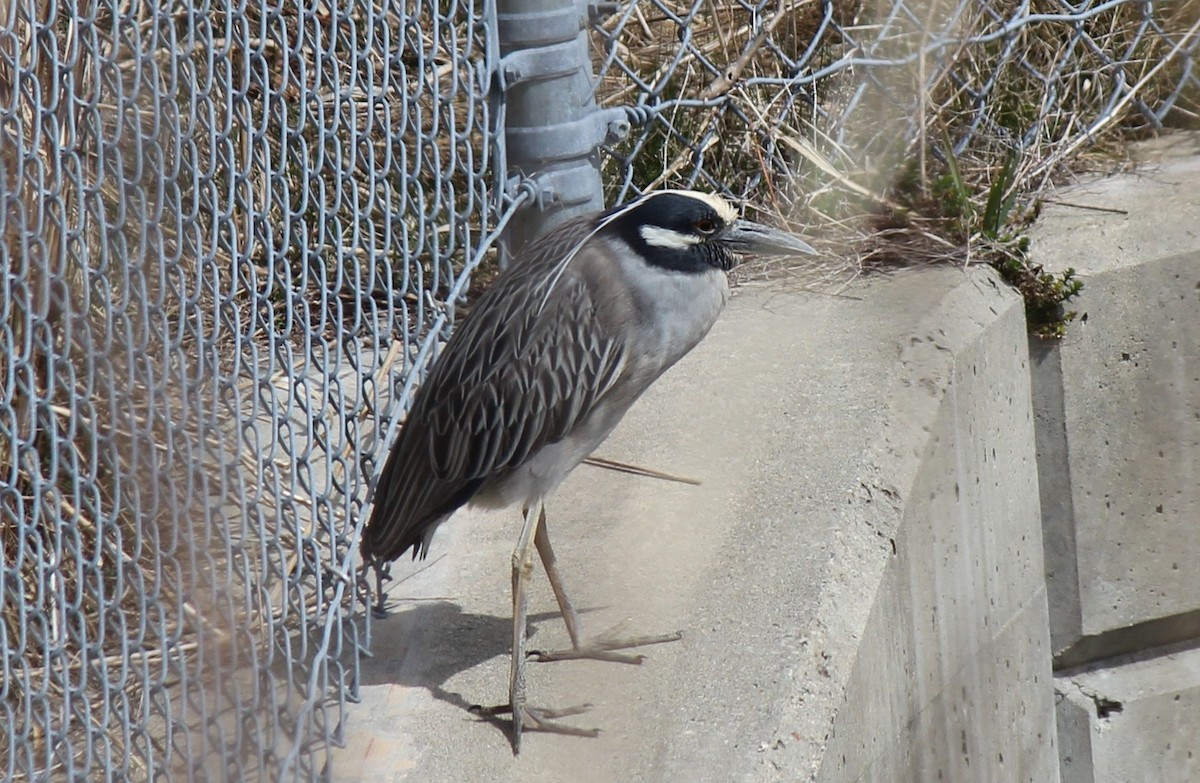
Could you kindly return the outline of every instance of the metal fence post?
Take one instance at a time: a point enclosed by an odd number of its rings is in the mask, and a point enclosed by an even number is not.
[[[603,208],[603,194],[597,151],[598,146],[627,136],[630,127],[624,109],[601,111],[595,106],[588,38],[588,19],[609,11],[616,5],[577,2],[573,0],[497,0],[497,32],[501,57],[496,77],[504,107],[504,134],[510,195],[524,183],[533,183],[537,197],[517,212],[504,235],[504,244],[510,254],[543,232],[571,216]]]

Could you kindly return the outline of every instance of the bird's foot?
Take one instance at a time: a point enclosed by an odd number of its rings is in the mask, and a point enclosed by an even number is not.
[[[616,638],[611,630],[604,634],[578,646],[563,650],[553,651],[530,650],[527,656],[538,662],[547,662],[586,659],[639,665],[646,656],[639,654],[626,654],[615,651],[677,641],[682,638],[682,632],[621,638]]]
[[[585,729],[558,722],[557,719],[580,714],[591,708],[591,703],[561,709],[541,708],[521,703],[514,709],[510,703],[492,707],[474,706],[470,708],[471,713],[487,717],[493,717],[509,714],[513,715],[513,748],[515,753],[519,752],[522,732],[526,730],[593,738],[599,736],[599,729],[593,728]]]
[[[377,600],[370,609],[373,619],[384,619],[389,615],[386,606],[387,596],[383,586],[385,582],[391,581],[390,564],[377,561],[373,561],[363,564],[364,573],[367,569],[374,569],[376,583],[375,592]]]

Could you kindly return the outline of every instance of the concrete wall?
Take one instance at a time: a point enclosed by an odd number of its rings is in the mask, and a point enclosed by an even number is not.
[[[1200,237],[1200,136],[1180,134],[1137,147],[1138,173],[1094,181],[1065,191],[1058,200],[1078,206],[1051,206],[1033,235],[1037,258],[1053,271],[1076,267],[1086,284],[1075,308],[1087,317],[1059,344],[1042,346],[1033,353],[1042,469],[1042,501],[1064,781],[1200,781],[1200,549]]]
[[[930,316],[928,335],[913,335],[898,370],[916,385],[888,418],[897,442],[920,444],[920,463],[911,479],[901,461],[882,462],[900,511],[895,556],[882,574],[819,772],[822,781],[1200,781],[1200,324],[1200,137],[1182,135],[1137,148],[1143,163],[1137,174],[1099,180],[1062,192],[1034,232],[1034,258],[1054,272],[1077,268],[1086,286],[1073,308],[1082,314],[1061,342],[1026,341],[1021,308],[997,311],[956,290]],[[910,403],[923,386],[939,402],[935,416]],[[924,439],[903,429],[927,425]]]
[[[1030,380],[1023,305],[1016,296],[993,297],[995,279],[979,271],[949,294],[909,339],[896,372],[909,386],[890,418],[888,441],[913,446],[917,461],[881,458],[880,465],[894,483],[900,516],[894,535],[896,555],[887,562],[819,774],[823,781],[1050,781],[1057,778],[1057,760]]]

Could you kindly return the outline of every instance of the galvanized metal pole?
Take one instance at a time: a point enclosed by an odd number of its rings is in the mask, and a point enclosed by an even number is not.
[[[533,184],[538,197],[514,215],[503,238],[508,252],[516,252],[530,240],[569,217],[604,207],[597,147],[624,137],[630,128],[624,109],[600,111],[595,104],[587,31],[589,18],[608,9],[612,4],[582,4],[572,0],[497,0],[497,30],[501,57],[496,77],[504,107],[504,136],[510,192],[515,192],[523,182]]]

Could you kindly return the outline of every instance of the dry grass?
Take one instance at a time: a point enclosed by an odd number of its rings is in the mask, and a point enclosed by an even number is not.
[[[843,267],[850,274],[922,264],[1018,261],[1015,282],[1023,259],[1017,240],[1041,193],[1099,157],[1111,161],[1117,141],[1155,130],[1140,108],[1160,106],[1180,85],[1187,51],[1195,49],[1200,2],[1119,5],[1076,22],[1066,18],[1021,24],[1016,1],[960,6],[948,0],[906,4],[907,14],[894,14],[892,3],[835,2],[829,20],[816,0],[792,0],[763,6],[758,24],[747,7],[658,0],[611,17],[593,40],[603,66],[599,95],[607,106],[643,100],[662,109],[628,141],[614,149],[605,163],[614,195],[656,187],[706,184],[752,201],[778,218],[808,226],[827,260],[801,270],[823,287]],[[1199,97],[1194,83],[1175,99],[1170,121],[1195,122]],[[1036,0],[1028,14],[1062,14],[1062,4]],[[805,69],[794,69],[820,33]],[[682,105],[680,101],[718,98],[709,106]],[[823,68],[831,71],[818,81],[805,78]],[[1011,35],[1000,34],[1005,24],[1015,21]]]

